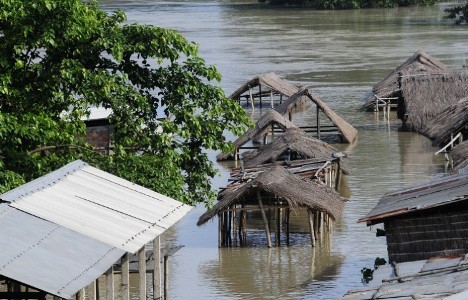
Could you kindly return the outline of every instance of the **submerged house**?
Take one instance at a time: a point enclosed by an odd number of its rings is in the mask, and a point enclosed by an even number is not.
[[[271,232],[273,228],[275,233],[276,246],[280,246],[283,222],[285,226],[286,244],[289,245],[290,219],[290,212],[301,208],[308,210],[309,222],[309,231],[313,247],[324,231],[330,232],[332,221],[341,217],[344,205],[344,199],[332,189],[324,185],[291,173],[281,166],[274,166],[267,170],[260,173],[255,177],[220,192],[217,203],[200,217],[197,225],[201,225],[218,215],[219,229],[219,247],[228,247],[237,245],[237,240],[241,246],[247,245],[247,224],[248,212],[260,211],[262,218],[266,236],[267,247],[272,247]],[[270,220],[273,214],[274,221]],[[274,228],[269,227],[274,223]]]
[[[400,78],[401,74],[444,74],[450,72],[449,68],[441,62],[419,49],[414,55],[409,58],[402,64],[393,71],[384,79],[373,87],[372,91],[374,95],[367,100],[363,107],[364,109],[369,111],[376,110],[380,107],[386,107],[389,105],[396,108],[400,95]]]
[[[468,254],[468,173],[464,173],[440,178],[408,188],[385,194],[375,207],[364,217],[358,222],[367,222],[368,226],[383,222],[387,245],[389,261],[397,263],[427,259],[437,256],[455,256]]]
[[[251,108],[253,108],[257,102],[261,108],[264,105],[273,108],[291,96],[299,91],[299,87],[296,86],[282,79],[273,72],[257,76],[246,82],[230,95],[229,98],[239,102],[240,105],[250,103]]]
[[[468,73],[458,73],[452,72],[443,74],[404,74],[400,77],[401,93],[401,99],[398,105],[397,115],[408,128],[418,132],[422,132],[424,126],[432,121],[451,106],[456,106],[460,101],[468,96]],[[462,102],[460,108],[466,103]]]
[[[153,272],[153,294],[161,296],[160,235],[188,213],[191,207],[173,199],[90,166],[82,161],[78,160],[55,171],[0,195],[0,278],[0,282],[8,283],[8,291],[0,293],[1,299],[45,299],[46,294],[68,299],[76,295],[76,299],[84,299],[83,289],[89,286],[91,291],[87,299],[97,299],[98,293],[95,283],[100,276],[105,274],[106,288],[106,299],[114,299],[114,264],[121,264],[121,299],[129,299],[129,256],[137,253],[140,282],[140,299],[146,299],[146,274],[147,258],[146,244],[152,242]]]

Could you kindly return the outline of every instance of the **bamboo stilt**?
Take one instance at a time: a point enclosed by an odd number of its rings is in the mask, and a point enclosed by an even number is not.
[[[258,202],[261,212],[264,223],[265,230],[266,232],[267,244],[270,249],[272,247],[271,242],[270,231],[268,222],[267,218],[263,205],[261,197],[260,192],[261,191],[257,190],[257,198]]]
[[[313,216],[313,212],[309,207],[308,211],[309,229],[310,229],[311,245],[313,247],[315,247],[315,242],[316,238],[315,236],[314,221]]]

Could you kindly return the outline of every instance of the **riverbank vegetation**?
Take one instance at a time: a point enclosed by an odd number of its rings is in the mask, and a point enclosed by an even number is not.
[[[274,5],[297,5],[309,7],[317,9],[346,9],[369,8],[386,8],[399,7],[410,6],[427,5],[431,5],[435,4],[438,0],[379,0],[375,1],[369,0],[259,0],[260,2],[267,3]]]
[[[243,109],[236,103],[227,98],[219,85],[221,76],[215,67],[207,65],[198,55],[198,46],[186,40],[177,32],[149,25],[131,24],[125,26],[126,16],[122,11],[110,15],[99,9],[97,2],[84,3],[79,0],[0,0],[0,192],[4,192],[80,158],[95,166],[186,203],[209,202],[215,199],[216,192],[212,190],[210,179],[217,173],[205,150],[230,151],[232,147],[226,140],[227,130],[238,136],[249,122]],[[114,131],[112,145],[104,154],[85,142],[86,128],[84,121],[93,107],[107,109]]]
[[[464,5],[460,5],[453,7],[445,9],[445,11],[447,14],[446,18],[453,19],[455,23],[455,24],[459,25],[460,24],[467,24],[468,22],[468,2]]]

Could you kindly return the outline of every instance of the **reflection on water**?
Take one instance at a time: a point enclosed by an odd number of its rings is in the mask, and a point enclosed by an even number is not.
[[[315,11],[297,8],[276,8],[266,7],[244,0],[101,0],[100,4],[107,12],[122,8],[126,13],[130,22],[146,23],[178,30],[188,39],[200,44],[200,55],[210,64],[216,64],[223,77],[221,85],[228,95],[239,86],[256,75],[273,71],[281,77],[294,83],[307,85],[325,102],[359,130],[358,142],[352,145],[334,145],[349,155],[350,174],[340,192],[349,199],[345,206],[343,219],[337,222],[328,247],[310,248],[307,235],[295,236],[299,241],[295,246],[269,249],[262,247],[217,249],[217,220],[198,228],[195,224],[205,207],[197,207],[163,236],[165,247],[182,244],[186,246],[170,258],[170,298],[175,299],[332,299],[362,285],[360,270],[365,267],[371,267],[376,257],[386,257],[385,239],[375,237],[376,227],[369,228],[356,221],[370,211],[385,192],[408,186],[444,171],[444,157],[434,156],[436,150],[427,139],[414,133],[398,132],[399,122],[393,114],[389,123],[380,115],[360,111],[363,100],[374,84],[382,79],[417,50],[422,49],[452,68],[461,68],[468,55],[468,28],[451,26],[443,20],[443,6],[376,10],[334,11]],[[216,188],[226,185],[232,163],[216,164],[222,174],[213,181]],[[300,125],[313,118],[313,110],[296,112],[292,119]],[[263,111],[257,109],[252,115],[255,120]],[[134,299],[138,297],[137,291],[132,289]],[[209,152],[210,157],[215,158],[216,153]],[[262,231],[258,238],[265,238]]]

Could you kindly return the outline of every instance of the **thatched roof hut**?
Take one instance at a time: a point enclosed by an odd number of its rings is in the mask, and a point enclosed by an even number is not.
[[[200,217],[197,225],[202,225],[222,211],[229,209],[234,204],[257,204],[257,191],[263,194],[278,198],[287,202],[290,208],[304,207],[327,213],[334,220],[341,216],[344,208],[344,199],[334,190],[326,186],[290,173],[281,166],[274,166],[270,171],[261,173],[258,177],[232,188],[227,189],[220,193],[217,203]]]
[[[457,172],[462,169],[468,167],[468,140],[456,146],[450,151],[450,155],[453,161],[453,172]]]
[[[468,97],[467,97],[448,107],[429,122],[422,126],[421,133],[434,140],[433,145],[438,146],[443,146],[450,141],[452,135],[454,136],[465,129],[468,123]]]
[[[318,109],[320,109],[332,123],[336,125],[344,141],[348,143],[353,143],[357,137],[357,130],[350,124],[344,120],[341,116],[336,113],[325,103],[314,94],[312,94],[309,90],[305,88],[301,88],[297,93],[293,95],[284,102],[275,108],[276,111],[282,115],[283,115],[291,111],[296,102],[303,97],[305,97],[316,105]]]
[[[296,93],[300,89],[292,84],[287,82],[280,78],[274,73],[271,72],[269,73],[257,76],[248,81],[231,94],[228,98],[235,99],[240,99],[241,95],[249,91],[252,87],[260,86],[266,88],[262,91],[264,92],[268,89],[275,92],[283,95],[289,97]]]
[[[419,49],[415,54],[408,59],[393,71],[383,80],[375,85],[374,84],[373,90],[374,96],[366,101],[363,108],[368,109],[373,107],[375,97],[384,98],[399,97],[399,92],[400,88],[399,83],[399,79],[400,73],[411,74],[430,74],[445,73],[449,72],[449,68],[436,59]]]
[[[266,113],[262,115],[260,119],[256,122],[255,127],[249,129],[239,138],[234,142],[235,149],[240,149],[244,145],[255,137],[270,129],[273,126],[279,127],[283,130],[290,128],[296,128],[295,124],[285,118],[273,109],[269,109]],[[233,154],[231,153],[221,153],[216,156],[218,161],[224,160],[232,158]]]
[[[445,74],[404,74],[400,77],[402,101],[399,104],[397,113],[399,118],[405,122],[408,122],[412,129],[420,133],[426,125],[450,106],[455,105],[462,99],[468,96],[468,74],[464,73],[447,73]]]
[[[243,157],[245,167],[253,166],[285,159],[299,159],[316,158],[320,160],[332,160],[337,158],[332,155],[340,151],[330,145],[318,139],[308,136],[305,132],[298,128],[288,128],[282,136],[254,151],[246,153]]]

